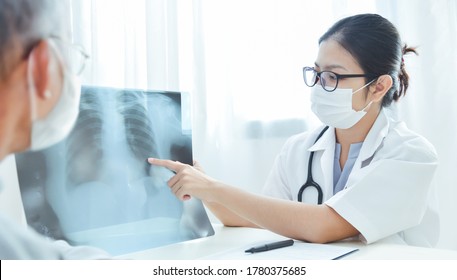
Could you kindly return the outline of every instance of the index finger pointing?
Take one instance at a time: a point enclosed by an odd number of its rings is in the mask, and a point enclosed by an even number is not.
[[[153,165],[165,167],[173,171],[178,172],[180,168],[181,168],[183,164],[181,163],[169,160],[165,160],[153,158],[148,158],[148,162]]]

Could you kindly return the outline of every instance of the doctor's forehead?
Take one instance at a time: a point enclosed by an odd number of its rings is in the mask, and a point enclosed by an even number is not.
[[[329,39],[324,41],[320,44],[317,58],[315,62],[315,66],[321,71],[326,70],[330,71],[334,71],[338,73],[362,73],[362,70],[355,58],[335,40]]]

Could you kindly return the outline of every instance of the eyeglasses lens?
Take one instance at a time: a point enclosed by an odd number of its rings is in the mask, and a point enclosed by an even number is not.
[[[81,48],[77,45],[72,45],[65,48],[67,49],[67,53],[66,55],[69,66],[72,72],[76,74],[80,74],[83,70],[86,62],[87,56]]]
[[[88,57],[84,50],[81,46],[68,43],[58,40],[55,41],[61,53],[62,57],[68,68],[73,74],[79,75],[83,71],[86,61]]]
[[[307,67],[304,70],[304,74],[303,72],[305,84],[310,87],[314,86],[316,82],[317,77],[317,73],[314,69]]]
[[[321,85],[325,90],[329,91],[333,91],[337,86],[338,78],[335,74],[331,72],[323,71],[320,75],[320,81]]]

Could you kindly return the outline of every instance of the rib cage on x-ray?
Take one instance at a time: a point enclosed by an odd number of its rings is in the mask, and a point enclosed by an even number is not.
[[[146,108],[147,104],[144,96],[139,92],[123,92],[118,95],[118,100],[117,109],[122,116],[124,120],[125,136],[131,150],[137,160],[145,163],[145,171],[147,175],[150,166],[145,160],[145,158],[152,157],[158,157],[156,141],[152,134],[153,133],[152,124],[147,115]]]
[[[72,132],[68,138],[67,145],[67,169],[67,179],[70,185],[77,185],[85,181],[98,180],[98,169],[92,167],[100,166],[103,158],[102,138],[103,130],[103,107],[100,100],[95,91],[88,91],[81,100],[79,117]],[[89,161],[91,165],[87,164]]]
[[[182,93],[144,91],[95,87],[83,87],[79,115],[73,130],[65,140],[45,150],[37,152],[28,152],[16,155],[19,182],[28,223],[41,233],[53,238],[62,238],[75,245],[91,245],[100,247],[114,254],[120,254],[215,234],[201,202],[195,199],[182,203],[171,192],[166,183],[174,173],[165,168],[152,166],[147,163],[147,157],[169,158],[192,164],[192,147],[190,131],[183,130],[181,109],[187,108],[190,104],[182,105]]]

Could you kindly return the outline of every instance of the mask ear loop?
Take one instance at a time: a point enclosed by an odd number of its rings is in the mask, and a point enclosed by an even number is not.
[[[372,80],[368,83],[363,86],[352,93],[354,94],[363,89],[367,87],[375,81],[377,79],[374,79]]]
[[[33,48],[28,57],[27,73],[28,89],[29,93],[30,107],[31,121],[33,121],[37,118],[36,99],[36,88],[35,83],[33,77],[33,73],[32,73],[34,66],[34,62],[31,58],[33,54],[34,50]]]
[[[376,79],[374,79],[372,80],[368,83],[355,91],[352,93],[354,94],[367,87],[373,83]],[[369,102],[365,107],[358,111],[357,112],[365,111],[368,107],[372,104],[373,100]]]
[[[49,48],[50,52],[54,53],[55,54],[60,65],[60,70],[62,75],[62,79],[65,74],[65,73],[68,68],[67,64],[65,62],[63,55],[61,54],[61,50],[59,50],[59,48],[56,42],[54,41],[58,39],[48,38],[46,41],[50,47]],[[50,97],[52,95],[50,91],[48,89]]]
[[[57,57],[57,58],[60,63],[62,68],[67,66],[64,61],[64,59],[62,55],[59,50],[59,48],[54,40],[56,40],[57,39],[50,38],[46,40],[48,44],[54,53]]]

